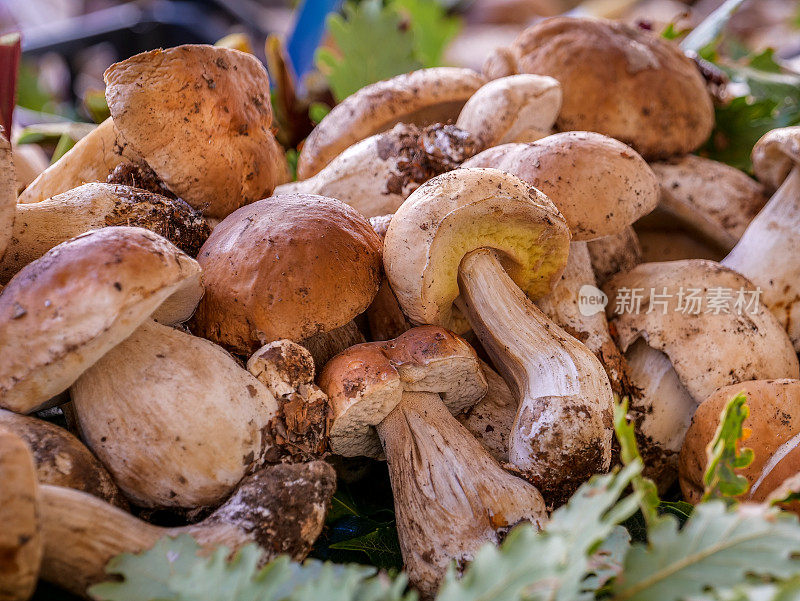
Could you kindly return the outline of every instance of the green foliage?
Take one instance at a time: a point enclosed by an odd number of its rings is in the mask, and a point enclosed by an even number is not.
[[[51,158],[51,165],[57,161],[73,147],[76,143],[75,139],[67,133],[63,133],[60,137],[58,141],[54,152]]]
[[[726,0],[722,5],[715,10],[692,31],[687,35],[681,43],[681,48],[685,51],[692,51],[697,53],[706,58],[706,49],[715,45],[718,41],[724,29],[727,25],[730,19],[745,1],[743,0]]]
[[[743,424],[749,414],[745,394],[741,393],[731,399],[722,411],[719,424],[712,440],[707,447],[708,462],[704,478],[705,490],[702,501],[721,499],[727,502],[735,502],[735,498],[747,492],[749,484],[745,477],[735,473],[736,469],[747,467],[753,461],[754,455],[753,451],[747,448],[737,449],[738,443],[744,436]]]
[[[317,51],[316,62],[318,68],[326,77],[335,98],[338,102],[366,85],[423,67],[439,65],[446,46],[459,30],[460,24],[456,18],[448,17],[440,4],[423,0],[390,0],[385,6],[382,0],[364,0],[357,4],[350,2],[345,5],[342,15],[331,15],[328,20],[328,30],[335,43],[335,49],[321,48]]]
[[[370,564],[383,569],[396,568],[403,563],[396,528],[393,523],[383,525],[376,523],[373,530],[363,535],[354,537],[346,540],[331,544],[330,549],[362,552],[367,555]]]
[[[331,107],[326,104],[319,102],[312,102],[309,106],[309,117],[311,121],[314,125],[318,124],[330,111]]]

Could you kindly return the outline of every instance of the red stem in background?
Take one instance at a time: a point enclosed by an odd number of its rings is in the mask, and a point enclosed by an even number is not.
[[[21,37],[19,33],[12,33],[0,37],[0,123],[4,129],[5,135],[10,141],[13,111],[15,104],[16,92],[19,64],[21,53]]]

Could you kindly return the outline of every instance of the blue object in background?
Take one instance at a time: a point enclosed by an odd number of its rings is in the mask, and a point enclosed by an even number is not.
[[[287,47],[288,55],[298,81],[302,81],[303,76],[313,67],[314,54],[322,39],[325,29],[326,18],[329,13],[340,10],[343,0],[302,0],[301,4],[296,10],[296,19],[294,28],[288,38]]]

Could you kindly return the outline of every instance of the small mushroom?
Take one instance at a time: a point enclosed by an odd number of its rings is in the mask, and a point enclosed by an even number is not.
[[[765,204],[767,199],[762,186],[741,171],[722,163],[694,155],[688,155],[671,161],[650,163],[659,180],[660,186],[660,199],[658,209],[650,216],[662,225],[667,217],[673,219],[683,228],[702,237],[727,252],[732,249],[752,220]]]
[[[297,341],[341,327],[365,310],[377,292],[381,273],[381,242],[364,217],[343,202],[321,196],[293,194],[272,197],[252,204],[233,213],[216,227],[198,254],[206,291],[192,322],[193,332],[235,352],[249,354],[268,342],[285,338]]]
[[[21,270],[0,292],[0,407],[21,413],[28,413],[47,407],[50,399],[64,391],[86,370],[117,344],[129,336],[137,326],[167,302],[168,306],[160,310],[162,319],[169,323],[188,318],[202,293],[199,282],[200,268],[196,262],[160,236],[141,228],[111,227],[86,233],[60,244]]]
[[[606,236],[586,242],[592,266],[598,285],[602,286],[609,278],[618,273],[628,271],[637,265],[643,262],[643,253],[638,235],[632,226],[628,226],[616,234]]]
[[[265,68],[253,55],[225,48],[205,45],[184,45],[162,50],[148,51],[114,64],[105,72],[106,96],[113,122],[104,123],[31,184],[23,195],[26,203],[44,200],[88,181],[103,180],[122,160],[144,160],[155,172],[169,190],[208,217],[220,219],[241,206],[269,195],[275,186],[286,179],[285,158],[271,132],[272,114],[269,96],[269,81]]]
[[[471,96],[462,109],[456,122],[457,127],[472,134],[480,150],[507,143],[535,141],[551,134],[562,103],[561,87],[557,80],[551,77],[528,74],[520,74],[493,80],[484,85]]]
[[[698,148],[710,135],[714,121],[713,105],[703,78],[696,66],[675,44],[642,29],[603,19],[558,17],[542,21],[522,32],[511,46],[518,73],[532,73],[554,77],[561,83],[564,101],[555,126],[560,130],[583,130],[599,132],[629,144],[648,160],[686,154]],[[505,68],[498,71],[496,60],[488,70],[506,74]]]
[[[44,554],[42,562],[42,578],[74,594],[85,596],[88,586],[109,579],[105,567],[110,559],[122,553],[139,553],[150,548],[162,537],[189,534],[208,552],[222,544],[234,552],[244,545],[255,543],[265,552],[261,561],[266,562],[284,553],[299,561],[305,558],[322,529],[331,498],[335,489],[335,475],[332,468],[322,461],[303,464],[268,466],[243,479],[231,497],[203,521],[194,525],[172,528],[159,527],[140,520],[125,512],[88,494],[65,488],[47,485],[41,485],[41,529],[44,540]]]
[[[73,488],[93,495],[121,508],[127,508],[127,503],[108,472],[95,456],[73,435],[66,430],[46,421],[0,409],[0,428],[13,432],[27,443],[32,452],[36,468],[37,479],[40,483]]]
[[[6,139],[2,127],[0,127],[0,260],[4,255],[7,245],[11,242],[15,218],[16,202],[16,178],[14,166],[12,160],[10,143]]]
[[[91,182],[41,202],[18,205],[12,237],[0,266],[0,283],[5,283],[24,266],[40,257],[53,247],[73,237],[91,230],[105,227],[126,225],[145,228],[164,237],[191,256],[195,256],[210,232],[208,225],[198,212],[179,199],[172,199],[139,189],[126,186]]]
[[[40,515],[39,491],[34,463],[27,445],[19,436],[0,427],[0,601],[26,601],[31,598],[37,584],[43,551],[43,539],[39,521]]]
[[[800,223],[797,201],[800,196],[800,126],[774,129],[764,135],[756,144],[753,150],[754,171],[761,182],[774,193],[766,205],[751,222],[735,246],[720,263],[737,271],[749,279],[762,290],[764,303],[785,328],[796,350],[800,350],[800,291],[798,265],[794,258],[800,255],[800,239],[797,234]]]
[[[425,326],[410,330],[392,341],[354,346],[330,361],[320,376],[320,386],[328,393],[334,414],[331,436],[331,450],[339,455],[380,457],[382,449],[389,464],[400,544],[410,581],[425,596],[433,596],[448,566],[454,561],[462,567],[486,541],[500,542],[513,525],[528,520],[540,527],[547,518],[541,494],[530,484],[504,471],[482,446],[451,416],[473,405],[487,390],[476,354],[466,342],[442,328]]]
[[[749,381],[720,388],[703,401],[696,410],[681,450],[679,464],[681,489],[687,501],[697,503],[701,500],[704,490],[703,478],[707,464],[706,446],[713,440],[724,407],[733,397],[742,392],[746,394],[749,413],[742,426],[750,433],[743,445],[754,450],[754,461],[747,467],[737,469],[736,473],[748,479],[750,486],[742,501],[763,502],[788,478],[800,472],[800,395],[800,381],[791,379]],[[799,508],[794,504],[793,508],[796,512]]]
[[[790,342],[775,318],[759,301],[750,282],[734,271],[711,261],[699,260],[684,260],[661,263],[645,263],[624,274],[615,275],[604,287],[609,299],[608,314],[629,367],[628,375],[641,394],[633,397],[630,409],[636,428],[647,472],[664,491],[673,482],[677,474],[678,454],[695,408],[715,390],[723,386],[755,379],[798,378],[798,360]]]
[[[334,107],[313,130],[304,143],[297,166],[298,180],[308,179],[319,172],[338,155],[357,142],[390,128],[397,123],[408,123],[419,125],[454,122],[466,101],[486,82],[479,74],[469,69],[445,67],[418,70],[365,86]]]
[[[267,388],[221,348],[208,341],[147,319],[128,337],[108,352],[73,384],[70,391],[81,434],[87,445],[106,466],[125,495],[139,506],[191,508],[212,505],[223,499],[246,474],[261,465],[273,442],[268,435],[269,425],[278,410],[276,400]]]
[[[611,454],[612,390],[602,365],[586,347],[555,324],[530,301],[548,295],[564,269],[569,251],[569,230],[563,218],[545,195],[513,175],[493,169],[463,168],[432,179],[413,193],[393,216],[385,238],[384,259],[386,273],[404,312],[414,324],[438,324],[460,333],[473,329],[520,404],[510,438],[510,460],[541,490],[548,502],[563,502],[588,476],[608,468]]]

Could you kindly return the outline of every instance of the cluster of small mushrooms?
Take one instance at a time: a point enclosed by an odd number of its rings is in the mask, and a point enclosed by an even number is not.
[[[106,561],[119,553],[143,551],[163,536],[187,531],[204,547],[259,544],[267,560],[283,552],[302,560],[321,532],[343,456],[387,460],[403,559],[412,585],[430,598],[451,562],[463,567],[484,542],[500,540],[518,522],[541,525],[583,482],[616,464],[612,424],[614,395],[627,396],[648,473],[664,491],[678,480],[688,500],[699,499],[707,445],[724,402],[741,390],[748,392],[756,462],[747,469],[752,499],[762,499],[796,473],[800,464],[800,277],[800,127],[766,133],[752,152],[757,182],[740,171],[692,154],[710,135],[715,113],[701,71],[675,45],[650,33],[609,21],[563,17],[539,23],[487,58],[482,74],[462,67],[423,69],[364,87],[331,110],[302,145],[295,183],[273,134],[267,72],[253,55],[199,44],[146,52],[113,65],[104,73],[111,116],[17,195],[10,146],[0,150],[0,600],[27,600],[40,577],[78,595],[103,578]],[[657,311],[655,291],[685,288],[760,291],[751,310],[681,312],[675,298]],[[605,311],[583,311],[577,293],[585,285],[600,287],[609,300]],[[639,311],[614,312],[622,290],[645,290]],[[44,421],[40,413],[60,405],[68,428]]]

